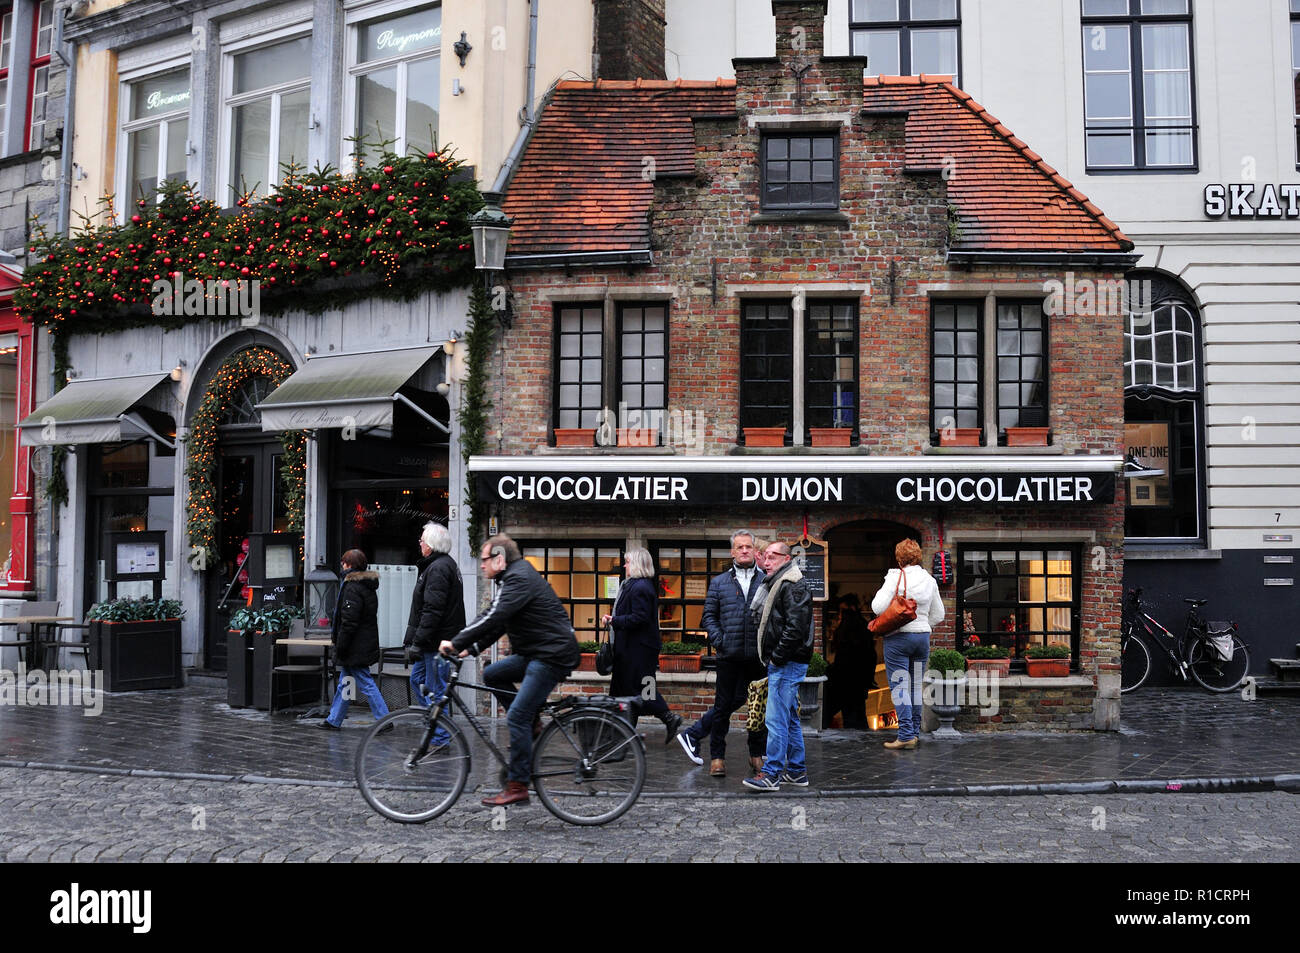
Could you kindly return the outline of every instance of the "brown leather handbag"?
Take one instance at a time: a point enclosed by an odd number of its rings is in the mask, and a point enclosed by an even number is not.
[[[882,613],[868,623],[869,630],[879,635],[887,635],[916,619],[916,601],[906,596],[906,575],[904,570],[900,567],[900,579],[890,603]],[[900,584],[902,588],[901,596],[899,592]]]

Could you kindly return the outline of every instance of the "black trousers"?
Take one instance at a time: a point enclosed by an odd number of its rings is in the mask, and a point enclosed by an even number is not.
[[[731,716],[746,704],[749,683],[766,677],[766,668],[757,660],[719,659],[716,671],[715,701],[713,707],[687,730],[697,741],[708,735],[712,760],[725,758],[726,738]],[[746,733],[750,757],[764,757],[766,749],[766,728],[759,731]]]

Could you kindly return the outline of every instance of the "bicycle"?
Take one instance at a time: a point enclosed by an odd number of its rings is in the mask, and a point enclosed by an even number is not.
[[[470,752],[465,733],[450,715],[458,708],[500,765],[500,779],[504,787],[508,760],[470,709],[454,692],[458,686],[487,692],[488,687],[460,681],[461,658],[445,658],[454,665],[444,692],[429,708],[411,707],[391,713],[373,725],[361,742],[355,758],[355,776],[365,801],[385,818],[402,823],[425,823],[448,810],[463,792],[471,770]],[[646,777],[644,742],[623,714],[633,713],[634,700],[602,697],[580,699],[566,696],[541,708],[551,719],[533,745],[532,785],[545,807],[558,818],[574,825],[601,825],[621,817],[637,801]],[[446,742],[432,743],[437,732],[446,731]]]
[[[1183,599],[1189,608],[1182,635],[1177,637],[1142,608],[1141,587],[1129,590],[1121,631],[1121,694],[1127,694],[1141,687],[1149,676],[1152,664],[1151,640],[1168,655],[1171,669],[1186,682],[1189,676],[1209,692],[1222,693],[1232,691],[1242,683],[1249,669],[1249,655],[1238,634],[1237,622],[1228,622],[1226,628],[1211,631],[1207,622],[1201,618],[1199,610],[1208,601],[1203,599]]]

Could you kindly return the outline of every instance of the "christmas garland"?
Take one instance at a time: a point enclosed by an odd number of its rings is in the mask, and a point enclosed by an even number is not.
[[[252,377],[263,376],[278,386],[294,371],[291,365],[277,353],[265,347],[252,347],[237,352],[223,363],[210,382],[192,419],[187,444],[188,509],[187,530],[190,544],[195,555],[203,553],[203,567],[214,565],[220,556],[217,546],[216,531],[220,518],[215,481],[218,458],[218,427],[222,415],[241,386]],[[288,487],[286,499],[290,532],[303,532],[306,477],[305,468],[305,435],[289,430],[281,436],[283,451],[281,474]]]
[[[465,341],[467,373],[458,416],[460,427],[460,450],[463,458],[467,463],[471,455],[480,453],[485,449],[488,414],[492,404],[487,397],[487,366],[491,351],[494,328],[494,317],[486,291],[481,284],[475,284],[470,297],[469,325]],[[482,536],[484,506],[477,500],[473,480],[467,480],[465,492],[465,504],[469,511],[468,528],[469,542],[476,552]]]

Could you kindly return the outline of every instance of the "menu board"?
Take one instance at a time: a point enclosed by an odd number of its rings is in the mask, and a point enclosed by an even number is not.
[[[265,579],[280,579],[291,578],[295,576],[295,565],[296,546],[280,544],[266,546],[265,552]]]
[[[1128,480],[1127,505],[1133,507],[1171,506],[1171,465],[1169,424],[1165,422],[1125,423],[1126,457],[1155,470],[1164,471],[1160,476],[1130,476]]]
[[[161,546],[156,542],[145,541],[137,543],[119,543],[115,551],[116,572],[119,577],[137,575],[144,573],[155,573],[161,571]]]
[[[828,597],[826,585],[826,564],[828,551],[826,541],[805,537],[790,546],[790,553],[800,570],[811,591],[814,601],[825,601]]]

